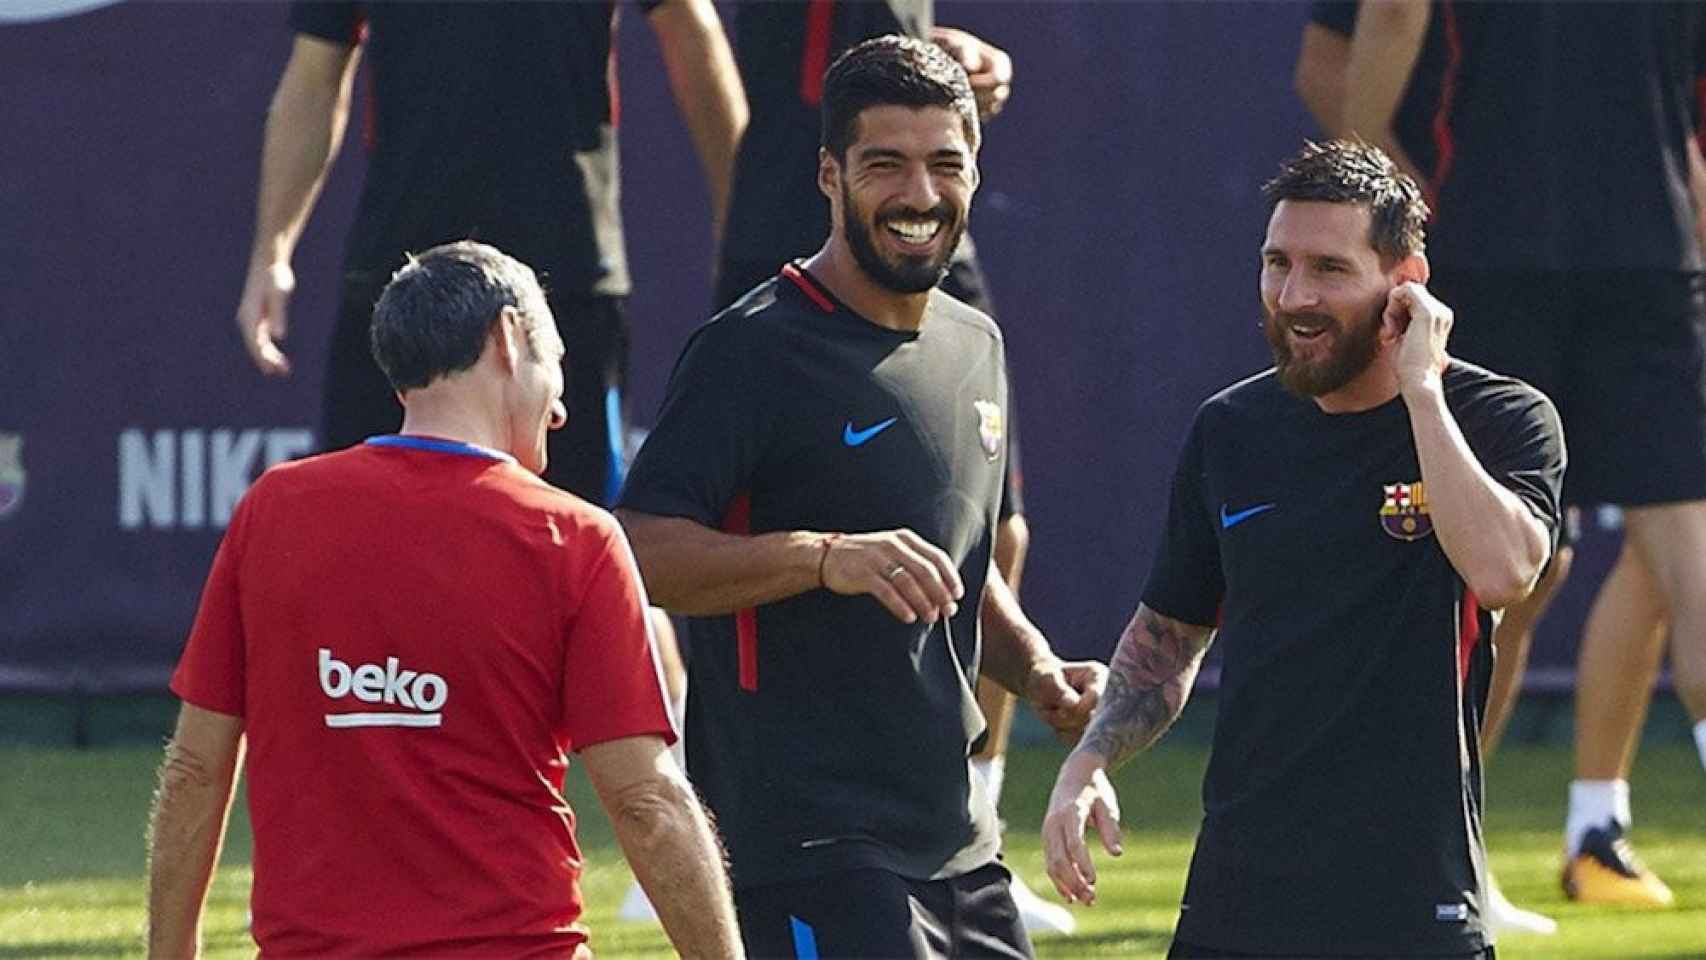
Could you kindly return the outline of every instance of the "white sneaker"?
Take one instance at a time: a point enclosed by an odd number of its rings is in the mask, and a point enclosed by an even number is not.
[[[639,922],[658,922],[658,917],[646,894],[638,882],[633,881],[619,908],[618,918],[624,921]]]
[[[1489,930],[1495,937],[1505,934],[1521,934],[1554,935],[1558,929],[1556,921],[1544,915],[1517,907],[1506,898],[1496,883],[1489,877],[1486,908],[1483,918]]]
[[[1010,893],[1018,909],[1021,920],[1028,933],[1034,936],[1045,934],[1068,936],[1075,932],[1077,924],[1075,916],[1063,906],[1044,900],[1031,890],[1015,872],[1011,874]]]

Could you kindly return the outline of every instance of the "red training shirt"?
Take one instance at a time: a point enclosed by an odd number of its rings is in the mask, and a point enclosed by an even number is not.
[[[213,565],[189,641],[170,686],[185,702],[245,719],[249,808],[254,832],[252,931],[263,955],[443,954],[570,955],[585,939],[573,813],[560,792],[569,753],[603,741],[644,734],[676,739],[648,627],[644,589],[625,537],[611,515],[541,481],[500,453],[427,438],[397,437],[268,469],[239,504]]]

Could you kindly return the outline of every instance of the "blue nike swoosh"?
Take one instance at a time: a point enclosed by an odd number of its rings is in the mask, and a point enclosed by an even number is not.
[[[1229,529],[1249,518],[1272,509],[1278,505],[1274,503],[1267,503],[1258,505],[1233,513],[1229,514],[1224,503],[1221,508],[1220,516],[1223,529]]]
[[[892,417],[863,430],[855,430],[851,421],[846,422],[842,438],[845,445],[849,447],[856,447],[861,446],[881,432],[896,423],[898,418]]]

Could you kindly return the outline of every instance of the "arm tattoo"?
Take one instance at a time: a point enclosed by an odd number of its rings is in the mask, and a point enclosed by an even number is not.
[[[1180,715],[1200,664],[1215,632],[1213,628],[1190,625],[1158,614],[1141,605],[1120,640],[1110,666],[1106,689],[1081,743],[1081,748],[1104,756],[1112,769],[1153,744]]]

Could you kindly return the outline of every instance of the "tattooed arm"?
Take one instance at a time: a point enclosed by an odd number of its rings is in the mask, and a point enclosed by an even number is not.
[[[149,830],[148,954],[149,958],[199,957],[201,915],[225,832],[235,781],[243,756],[243,719],[183,704],[176,732],[167,745]]]
[[[1118,802],[1105,773],[1156,742],[1181,713],[1203,657],[1213,637],[1215,628],[1184,623],[1140,605],[1122,636],[1111,663],[1106,689],[1082,741],[1062,766],[1053,791],[1043,829],[1045,860],[1051,880],[1064,898],[1089,904],[1094,903],[1096,875],[1084,837],[1086,825],[1093,822],[1109,854],[1121,854]]]

